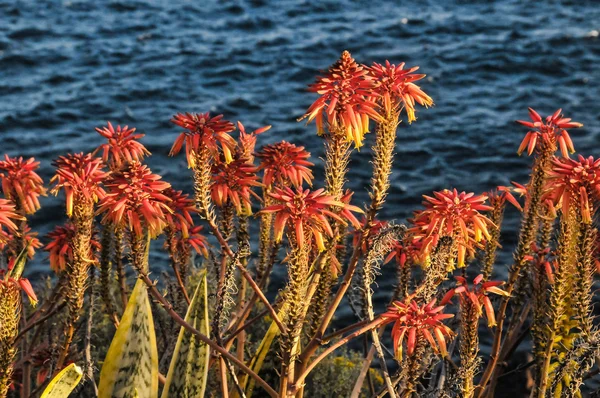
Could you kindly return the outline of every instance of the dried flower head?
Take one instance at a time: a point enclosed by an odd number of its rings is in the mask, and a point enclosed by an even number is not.
[[[588,224],[592,222],[592,216],[595,212],[595,206],[600,198],[600,159],[595,160],[591,156],[587,158],[579,155],[577,160],[566,158],[556,158],[552,160],[552,167],[548,174],[546,197],[551,200],[553,204],[557,205],[562,204],[563,215],[568,215],[571,206],[578,205],[583,221]]]
[[[539,114],[531,108],[529,108],[529,114],[532,121],[516,121],[519,123],[531,129],[526,135],[521,144],[518,150],[519,155],[527,149],[528,156],[532,154],[540,140],[551,145],[554,149],[558,143],[562,156],[568,158],[570,153],[574,153],[575,151],[572,141],[566,129],[573,128],[579,128],[584,125],[576,122],[572,122],[570,118],[564,118],[561,112],[563,111],[559,108],[554,114],[547,117],[544,122]]]
[[[369,131],[369,119],[380,120],[381,116],[376,112],[377,103],[372,99],[374,95],[373,91],[374,83],[366,68],[356,63],[348,51],[344,51],[338,61],[329,68],[328,72],[325,76],[317,78],[316,82],[309,87],[310,91],[317,93],[322,96],[310,106],[303,118],[308,118],[308,122],[316,120],[318,134],[324,134],[324,116],[328,124],[330,131],[339,131],[346,136],[348,141],[354,141],[356,147],[361,147],[364,135]]]
[[[489,240],[490,236],[487,227],[493,223],[479,212],[493,209],[485,203],[488,196],[469,193],[446,189],[442,191],[433,193],[434,197],[424,195],[425,200],[423,204],[425,209],[416,213],[412,221],[415,226],[411,229],[416,241],[421,241],[423,254],[427,256],[436,246],[441,236],[449,236],[453,238],[458,247],[458,267],[464,267],[466,254],[472,255],[477,242],[480,242],[484,237]]]
[[[6,227],[10,234],[16,234],[18,230],[17,225],[13,222],[16,220],[24,220],[24,217],[16,213],[15,206],[10,200],[4,199],[0,199],[0,231],[2,231],[2,227]],[[0,243],[6,243],[7,235],[3,234],[0,234]]]
[[[40,207],[39,196],[46,196],[46,191],[42,179],[36,172],[40,163],[31,158],[25,161],[22,157],[16,158],[11,158],[5,155],[5,160],[0,161],[0,178],[2,182],[2,189],[6,198],[12,200],[20,210],[27,214],[34,214]]]
[[[392,337],[394,345],[394,351],[397,358],[401,361],[403,354],[403,344],[406,338],[407,355],[412,356],[418,343],[421,341],[427,341],[435,351],[440,353],[444,357],[448,357],[446,339],[452,335],[452,331],[442,322],[446,319],[452,318],[454,314],[443,314],[444,305],[435,306],[436,300],[434,299],[427,304],[419,305],[413,296],[406,298],[405,302],[395,300],[385,313],[380,316],[386,319],[385,323],[394,322],[392,333]]]
[[[464,277],[456,276],[458,287],[450,290],[444,297],[440,303],[444,305],[448,303],[454,295],[458,294],[462,304],[468,303],[473,305],[478,316],[482,316],[484,308],[488,322],[488,326],[493,328],[496,324],[494,309],[488,294],[491,293],[504,296],[509,296],[509,293],[499,288],[504,282],[493,281],[483,282],[483,274],[480,274],[474,279],[471,287],[469,287],[467,281]]]
[[[188,238],[188,231],[194,224],[191,214],[198,213],[193,200],[189,198],[189,195],[169,187],[163,191],[163,194],[171,200],[166,203],[172,211],[165,213],[166,220],[169,227],[175,230],[181,230],[183,237]]]
[[[56,226],[53,231],[52,231],[45,236],[50,242],[43,249],[49,253],[49,260],[51,269],[57,274],[63,272],[67,264],[73,261],[72,241],[75,234],[75,229],[72,224],[68,223],[63,226]],[[99,241],[93,236],[90,242],[91,250],[89,258],[93,258],[95,253],[100,251],[101,246]]]
[[[237,145],[235,141],[228,133],[232,132],[235,128],[232,123],[223,119],[223,115],[212,117],[209,112],[202,114],[189,113],[181,114],[176,114],[170,121],[186,130],[179,135],[171,149],[170,156],[173,156],[180,152],[184,144],[189,168],[196,168],[194,155],[203,149],[209,150],[214,158],[218,158],[219,154],[219,145],[220,143],[226,162],[232,161],[233,157],[233,152]]]
[[[303,146],[299,147],[286,141],[282,141],[274,144],[267,145],[259,152],[255,155],[261,160],[258,170],[264,170],[263,184],[269,187],[274,184],[278,184],[283,187],[291,185],[299,189],[305,181],[308,185],[312,185],[313,174],[310,169],[314,164],[308,161],[310,154]]]
[[[108,173],[103,170],[104,164],[101,159],[93,157],[91,154],[78,153],[60,157],[53,163],[57,170],[56,175],[51,179],[51,183],[56,183],[51,191],[54,195],[58,194],[60,188],[64,189],[66,198],[66,212],[70,218],[73,214],[74,204],[86,206],[91,206],[104,196],[104,190],[100,184],[108,177]]]
[[[211,188],[211,197],[215,205],[222,207],[229,203],[233,204],[238,214],[244,214],[248,215],[252,213],[250,195],[258,197],[252,190],[252,187],[260,186],[261,184],[256,173],[257,169],[254,165],[247,163],[245,159],[237,158],[228,163],[220,162],[214,163],[212,171],[213,174]]]
[[[239,138],[240,147],[239,150],[239,157],[246,160],[247,162],[252,163],[254,162],[254,154],[257,138],[258,135],[268,131],[271,127],[270,125],[264,126],[251,132],[247,134],[245,128],[242,123],[238,121],[238,129],[240,133]]]
[[[145,156],[149,156],[150,152],[138,140],[145,136],[142,134],[135,134],[135,128],[121,127],[119,124],[115,129],[109,121],[108,126],[101,128],[96,128],[97,132],[108,140],[108,142],[99,146],[93,154],[102,151],[102,160],[113,170],[120,168],[123,164],[135,161],[141,162]]]
[[[389,113],[401,103],[403,106],[408,118],[408,122],[411,123],[416,120],[415,113],[415,103],[428,107],[433,105],[433,100],[413,82],[423,79],[426,75],[413,73],[419,69],[418,65],[409,69],[404,69],[405,64],[402,63],[397,66],[386,61],[385,66],[374,62],[373,66],[369,68],[370,75],[373,77],[375,83],[374,92],[377,93],[385,111]]]
[[[351,212],[363,213],[360,208],[336,200],[333,196],[325,194],[323,188],[314,191],[298,189],[294,191],[288,187],[283,188],[276,188],[270,195],[277,203],[265,208],[260,213],[276,213],[274,225],[275,240],[280,241],[288,223],[293,228],[295,240],[300,248],[305,244],[305,229],[313,236],[317,247],[321,251],[325,250],[324,234],[333,238],[333,231],[327,217],[333,218],[345,226],[348,219],[356,228],[360,228],[360,224]],[[337,214],[331,210],[332,205],[341,210]]]
[[[105,183],[107,191],[99,206],[98,213],[104,213],[103,223],[111,222],[116,225],[127,225],[130,231],[138,236],[145,236],[146,229],[151,237],[155,237],[161,233],[167,222],[165,214],[172,211],[169,206],[170,199],[162,192],[171,186],[168,182],[160,181],[160,176],[152,173],[150,169],[146,166],[134,161],[119,171],[112,174],[111,178]]]

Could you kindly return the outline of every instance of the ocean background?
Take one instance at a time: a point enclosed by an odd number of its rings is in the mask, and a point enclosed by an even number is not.
[[[419,85],[436,101],[432,109],[419,109],[417,122],[399,127],[392,186],[381,219],[403,221],[420,206],[421,195],[445,188],[481,192],[516,181],[525,183],[531,158],[515,154],[526,130],[513,121],[526,118],[529,105],[545,116],[562,107],[565,114],[586,126],[571,133],[576,149],[584,155],[600,156],[600,36],[600,8],[595,1],[410,1],[214,1],[0,1],[0,152],[15,156],[34,156],[42,162],[41,174],[46,182],[53,175],[52,160],[64,153],[94,150],[103,140],[93,129],[109,122],[133,126],[146,135],[142,141],[153,154],[147,164],[177,188],[191,192],[191,179],[183,156],[169,158],[167,154],[180,129],[168,121],[177,112],[221,112],[229,121],[241,121],[251,130],[270,123],[274,127],[259,138],[259,146],[284,139],[307,147],[317,165],[317,176],[321,176],[323,145],[313,126],[295,122],[317,97],[305,88],[346,49],[361,63],[389,61],[419,66],[427,76]],[[354,153],[347,185],[355,191],[355,205],[368,201],[372,134],[362,150]],[[33,228],[42,236],[64,220],[64,198],[43,198],[42,209],[32,220]],[[518,213],[512,209],[507,212],[497,276],[504,279],[518,224]],[[395,280],[392,266],[383,269],[376,295],[380,310],[390,298]],[[49,272],[46,254],[40,251],[28,269],[29,276]],[[155,242],[153,269],[166,269],[168,261]],[[343,324],[350,311],[341,312],[339,321]]]

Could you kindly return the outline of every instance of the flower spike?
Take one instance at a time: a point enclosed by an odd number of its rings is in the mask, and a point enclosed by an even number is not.
[[[554,114],[549,116],[543,121],[541,116],[533,109],[529,107],[529,114],[532,121],[518,121],[516,122],[531,129],[526,135],[522,142],[517,152],[520,156],[527,148],[528,155],[531,155],[541,141],[548,143],[554,147],[558,146],[563,157],[568,158],[570,153],[574,153],[575,150],[567,129],[584,127],[582,123],[572,122],[570,118],[564,118],[562,114],[562,110],[558,109]]]
[[[93,155],[102,150],[102,159],[113,170],[120,168],[123,164],[135,161],[141,162],[145,156],[149,156],[150,152],[138,140],[144,136],[144,134],[135,134],[136,129],[126,126],[122,127],[117,124],[116,130],[111,123],[107,121],[107,127],[99,128],[95,130],[102,136],[107,139],[107,143],[101,145],[94,151]]]
[[[22,210],[26,214],[34,214],[40,207],[39,196],[46,196],[46,189],[43,185],[43,181],[36,171],[39,167],[40,163],[31,158],[25,161],[22,157],[16,158],[11,158],[5,155],[5,159],[0,162],[0,179],[2,183],[2,190],[6,198],[11,200],[16,204],[17,208]]]

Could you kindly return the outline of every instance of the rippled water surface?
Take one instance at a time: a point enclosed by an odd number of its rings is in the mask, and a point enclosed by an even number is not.
[[[597,66],[600,61],[600,8],[593,2],[523,1],[472,2],[450,1],[403,2],[379,1],[241,1],[237,2],[171,1],[0,1],[0,120],[1,150],[11,155],[34,156],[43,162],[42,176],[47,180],[52,175],[51,160],[67,152],[92,150],[103,141],[93,130],[107,121],[134,126],[146,135],[143,142],[153,154],[148,164],[178,188],[190,190],[190,179],[183,157],[167,158],[168,151],[179,130],[168,121],[178,111],[223,113],[231,121],[241,120],[250,129],[272,123],[273,129],[261,137],[262,144],[284,139],[306,146],[317,159],[323,154],[322,141],[315,136],[315,128],[295,121],[316,97],[305,89],[319,71],[328,67],[346,48],[362,63],[390,61],[418,65],[428,76],[420,85],[435,99],[435,108],[418,112],[418,122],[400,127],[391,192],[382,218],[404,220],[420,203],[422,194],[448,187],[480,192],[513,180],[525,182],[530,159],[516,156],[516,150],[525,132],[513,120],[527,117],[528,105],[547,115],[559,107],[586,127],[572,133],[576,148],[585,154],[600,156],[600,73]],[[354,154],[348,185],[356,191],[355,199],[359,204],[367,200],[370,152],[368,148]],[[63,220],[62,199],[44,199],[44,209],[34,218],[34,228],[43,234]],[[509,213],[504,238],[504,263],[508,262],[516,227],[516,212]],[[387,300],[394,279],[386,269],[378,291],[380,302]],[[43,253],[34,261],[34,270],[47,271]],[[166,261],[156,253],[156,264]]]

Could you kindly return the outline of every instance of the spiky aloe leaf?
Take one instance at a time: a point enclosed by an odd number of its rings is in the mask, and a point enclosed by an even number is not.
[[[42,394],[40,398],[61,398],[68,397],[71,392],[76,388],[80,381],[83,373],[81,368],[74,363],[72,363],[56,375],[50,382]]]
[[[112,341],[102,367],[99,386],[99,398],[128,398],[137,396],[152,398],[158,398],[158,354],[153,319],[147,289],[143,281],[138,278],[118,328]]]
[[[189,397],[187,398],[203,397],[205,392],[208,373],[210,356],[210,348],[190,332],[182,327],[180,331],[174,352],[171,361],[162,395],[163,398]],[[190,324],[205,335],[209,335],[208,296],[206,277],[206,272],[203,272],[193,297],[190,303],[185,319]]]

